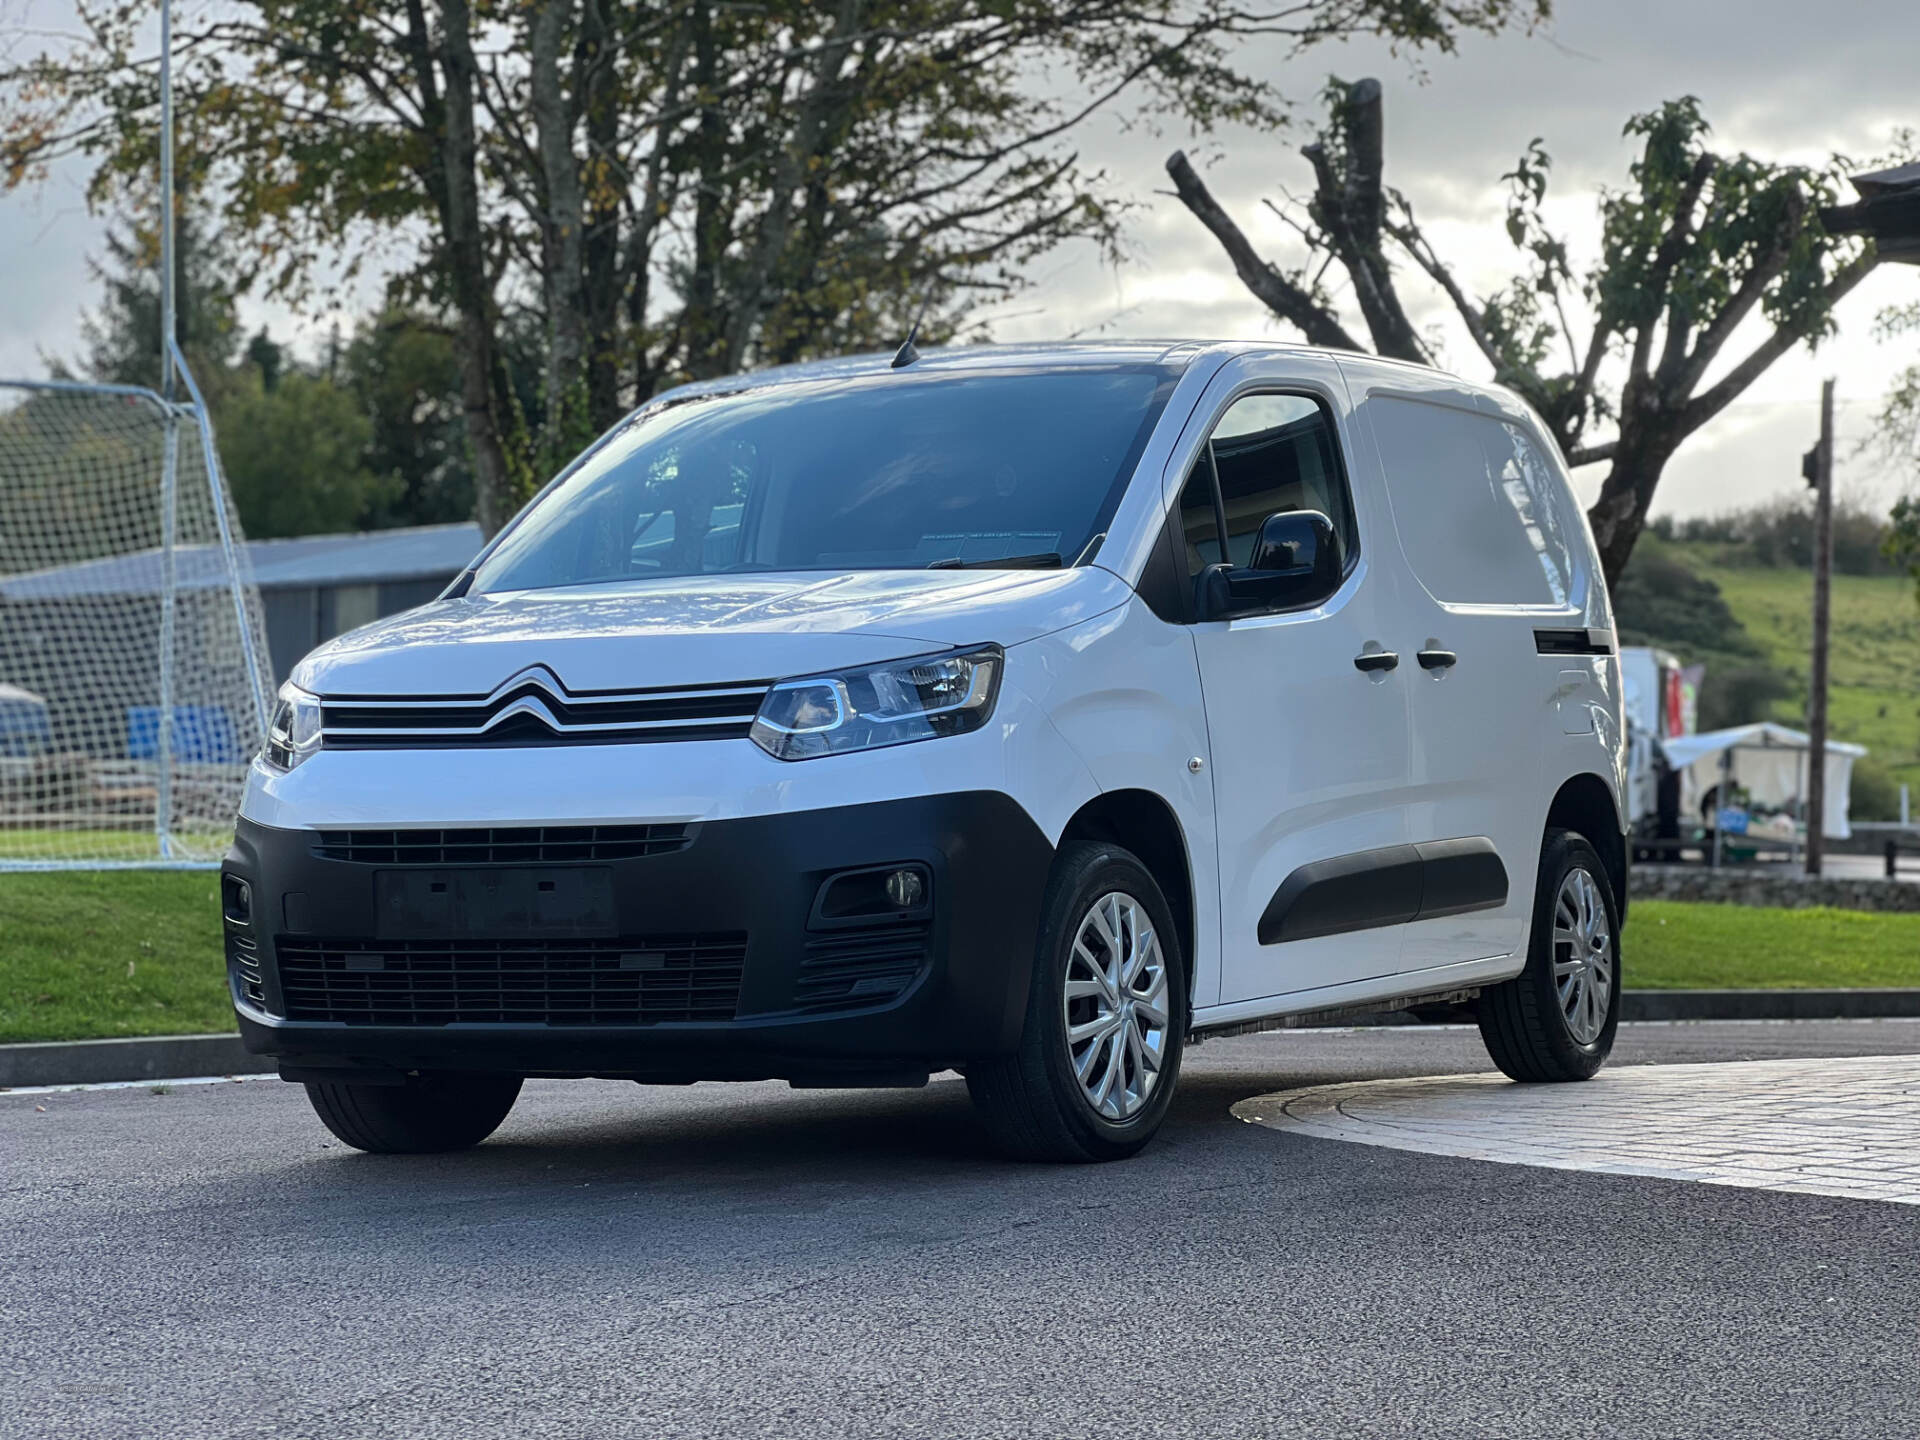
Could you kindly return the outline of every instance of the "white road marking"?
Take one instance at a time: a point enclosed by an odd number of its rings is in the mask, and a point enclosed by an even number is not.
[[[1232,1109],[1244,1121],[1303,1135],[1496,1162],[1920,1205],[1920,1056],[1857,1056],[1702,1064],[1628,1066],[1610,1069],[1587,1083],[1519,1086],[1496,1074],[1397,1079],[1320,1086],[1248,1099]]]
[[[276,1073],[255,1074],[116,1081],[22,1087],[0,1087],[0,1097],[106,1091],[126,1089],[157,1089],[239,1083],[262,1080],[278,1080]]]

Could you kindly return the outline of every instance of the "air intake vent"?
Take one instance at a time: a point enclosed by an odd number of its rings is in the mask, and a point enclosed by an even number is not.
[[[682,823],[602,826],[321,831],[313,851],[319,858],[365,864],[434,866],[460,864],[581,862],[629,859],[679,851],[691,843],[691,829]]]
[[[256,1006],[263,1007],[265,1002],[260,958],[256,942],[248,936],[229,931],[227,937],[227,951],[229,960],[234,967],[244,998]]]
[[[279,939],[275,948],[288,1019],[368,1025],[436,1027],[460,1023],[531,1024],[582,1026],[731,1021],[736,1015],[746,950],[745,934],[554,941],[408,941]]]
[[[925,922],[858,931],[807,941],[794,996],[794,1008],[805,1013],[875,1007],[889,1003],[906,991],[925,969],[928,960],[930,927]]]

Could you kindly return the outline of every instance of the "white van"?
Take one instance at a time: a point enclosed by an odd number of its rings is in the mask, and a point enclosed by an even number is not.
[[[1620,675],[1593,545],[1551,439],[1513,397],[1414,366],[1272,344],[1129,344],[950,350],[802,366],[667,392],[617,427],[532,502],[436,603],[340,637],[297,667],[250,780],[222,887],[231,984],[245,1041],[307,1087],[322,1120],[348,1145],[390,1152],[469,1146],[501,1123],[524,1077],[603,1076],[650,1082],[775,1078],[812,1086],[912,1085],[957,1068],[996,1139],[1019,1156],[1116,1159],[1145,1145],[1165,1116],[1187,1042],[1209,1034],[1387,1009],[1472,1005],[1496,1064],[1520,1081],[1583,1079],[1601,1066],[1615,1035],[1625,883]]]

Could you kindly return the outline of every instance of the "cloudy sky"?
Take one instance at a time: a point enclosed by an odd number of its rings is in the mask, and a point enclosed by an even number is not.
[[[1411,196],[1431,238],[1473,290],[1491,290],[1511,271],[1499,177],[1532,136],[1543,136],[1555,159],[1553,218],[1581,254],[1594,242],[1596,189],[1624,183],[1632,150],[1619,133],[1627,116],[1686,92],[1700,96],[1720,149],[1804,161],[1884,153],[1896,126],[1920,126],[1920,12],[1910,0],[1557,0],[1554,24],[1542,34],[1466,42],[1456,57],[1428,56],[1418,67],[1371,44],[1321,48],[1298,60],[1252,48],[1246,68],[1278,75],[1289,91],[1309,100],[1329,73],[1378,76],[1386,85],[1389,180]],[[1161,167],[1168,151],[1185,144],[1220,198],[1271,256],[1284,259],[1290,234],[1259,202],[1310,185],[1294,142],[1228,133],[1203,142],[1104,125],[1081,136],[1081,149],[1137,201],[1130,261],[1115,271],[1065,252],[1036,267],[1034,287],[994,319],[994,334],[1012,340],[1071,334],[1233,336],[1286,335],[1242,289],[1211,239],[1169,194]],[[1870,323],[1881,306],[1920,299],[1920,267],[1883,267],[1841,306],[1841,334],[1814,355],[1795,351],[1683,450],[1669,470],[1655,511],[1707,513],[1798,487],[1798,456],[1816,434],[1819,379],[1838,378],[1842,490],[1887,503],[1902,483],[1847,453],[1893,373],[1920,352],[1920,341],[1875,343]],[[0,199],[0,374],[41,373],[41,356],[78,353],[77,313],[94,300],[84,261],[99,249],[101,222],[85,212],[79,172],[66,172],[38,194]],[[0,0],[0,30],[65,25],[66,0]],[[326,319],[261,308],[249,320],[308,343],[326,332]],[[1451,323],[1445,302],[1410,280],[1407,293],[1422,326]],[[1450,333],[1448,360],[1471,377],[1485,374],[1464,334]],[[1736,357],[1755,338],[1749,334],[1727,348]]]

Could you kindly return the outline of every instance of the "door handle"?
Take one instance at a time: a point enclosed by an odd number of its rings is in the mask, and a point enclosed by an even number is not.
[[[1431,671],[1448,669],[1457,663],[1458,658],[1456,653],[1448,650],[1424,649],[1416,653],[1420,668]]]
[[[1364,652],[1353,659],[1356,669],[1366,673],[1391,671],[1397,667],[1400,659],[1395,652],[1385,651]]]

